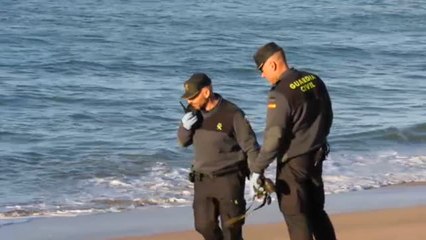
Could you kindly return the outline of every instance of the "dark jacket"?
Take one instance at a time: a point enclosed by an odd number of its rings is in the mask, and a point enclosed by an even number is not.
[[[243,111],[234,104],[222,98],[220,95],[216,94],[219,98],[219,102],[217,106],[209,112],[201,111],[202,117],[202,122],[198,128],[188,131],[180,124],[178,131],[178,138],[181,145],[185,147],[193,144],[194,148],[195,158],[193,163],[193,167],[196,172],[212,175],[228,167],[236,165],[240,162],[245,161],[254,161],[258,154],[259,145],[258,145],[255,134],[245,116]]]
[[[292,68],[285,72],[281,77],[279,82],[271,88],[269,95],[268,104],[266,126],[264,134],[264,141],[258,157],[252,166],[250,167],[251,171],[261,173],[275,158],[283,162],[295,157],[317,150],[325,144],[332,124],[333,115],[331,103],[329,95],[325,85],[321,79],[317,76],[308,72],[299,71]]]

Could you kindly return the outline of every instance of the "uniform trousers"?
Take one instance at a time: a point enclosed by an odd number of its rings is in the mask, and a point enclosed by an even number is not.
[[[227,220],[244,214],[246,205],[244,197],[245,175],[241,170],[235,172],[226,174],[222,176],[196,175],[194,183],[194,195],[193,208],[195,229],[203,236],[205,240],[243,240],[242,233],[243,220],[230,226],[225,224]]]
[[[315,159],[315,154],[307,154],[289,160],[283,163],[279,163],[277,167],[276,189],[280,209],[285,219],[291,240],[326,240],[335,240],[336,238],[333,226],[327,214],[324,209],[325,198],[324,193],[324,189],[322,177],[322,160]]]

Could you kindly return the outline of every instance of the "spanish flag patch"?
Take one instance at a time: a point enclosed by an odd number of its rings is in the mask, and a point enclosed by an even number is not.
[[[276,107],[276,103],[268,103],[268,108],[271,109],[275,109]]]

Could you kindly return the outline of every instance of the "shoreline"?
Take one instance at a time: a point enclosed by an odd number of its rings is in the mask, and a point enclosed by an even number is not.
[[[192,207],[186,206],[169,208],[153,207],[114,213],[108,213],[70,217],[60,217],[34,218],[29,221],[0,227],[0,238],[7,240],[84,240],[103,240],[110,239],[119,240],[137,239],[144,240],[148,237],[156,237],[171,234],[196,234],[184,239],[200,239],[198,234],[193,231],[193,224]],[[401,209],[417,209],[413,211],[423,213],[426,220],[426,182],[399,184],[366,190],[326,195],[326,209],[333,221],[347,215],[352,219],[351,215],[375,213],[381,211],[392,213]],[[252,230],[267,228],[278,225],[281,233],[276,235],[281,238],[287,235],[283,218],[277,206],[277,202],[273,201],[270,205],[263,208],[248,217],[244,230],[247,234],[244,240],[250,240]],[[346,219],[343,223],[336,222],[336,233],[341,230],[340,224],[346,225]],[[174,240],[179,240],[177,236],[173,235]],[[340,236],[339,239],[347,239]],[[359,221],[358,225],[363,223]],[[349,231],[358,231],[354,229]]]

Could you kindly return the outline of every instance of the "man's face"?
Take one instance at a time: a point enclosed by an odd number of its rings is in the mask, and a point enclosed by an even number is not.
[[[274,79],[275,74],[275,70],[273,66],[274,63],[273,62],[271,59],[272,58],[269,58],[258,68],[261,73],[261,77],[265,78],[268,82],[272,84]]]
[[[187,99],[188,104],[190,104],[193,108],[197,110],[201,110],[205,108],[208,102],[208,96],[207,89],[206,87],[202,89],[201,89],[200,93],[194,97],[190,99]]]

